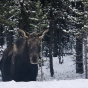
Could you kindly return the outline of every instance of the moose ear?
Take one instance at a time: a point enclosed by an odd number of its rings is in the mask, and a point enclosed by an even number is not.
[[[22,37],[28,38],[28,37],[24,31],[20,29],[18,29],[18,32],[19,36],[24,36]]]
[[[39,35],[39,39],[42,39],[49,30],[48,29],[43,32],[39,34],[37,35]]]

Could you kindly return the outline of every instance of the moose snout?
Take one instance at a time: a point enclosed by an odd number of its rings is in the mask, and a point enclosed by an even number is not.
[[[38,64],[38,59],[39,59],[38,55],[33,55],[31,58],[31,62],[30,60],[31,64]]]

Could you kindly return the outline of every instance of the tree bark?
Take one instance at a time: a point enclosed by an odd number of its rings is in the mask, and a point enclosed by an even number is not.
[[[54,43],[53,56],[56,57],[57,57],[58,53],[58,47],[57,40],[58,42],[57,37],[57,29],[56,22],[54,23],[55,27],[53,28],[54,30]]]
[[[2,25],[0,25],[0,46],[3,47],[4,43],[4,38],[3,31],[4,29]]]
[[[52,34],[53,31],[52,26],[52,22],[50,22],[50,30],[49,28],[50,35],[49,48],[49,52],[50,64],[50,69],[51,77],[53,77],[54,73],[53,67],[53,63],[52,50],[52,41],[53,37],[52,39],[53,33]]]
[[[53,26],[52,28],[53,22],[52,9],[51,7],[50,12],[50,20],[51,18],[50,23],[49,30],[50,34],[49,47],[49,52],[50,64],[50,69],[51,77],[53,77],[54,73],[53,67],[53,63],[52,50],[52,46],[53,34]]]
[[[82,47],[83,49],[82,42],[83,42],[82,35],[80,35],[76,37],[76,73],[80,73],[80,74],[84,72],[83,69],[83,51]]]

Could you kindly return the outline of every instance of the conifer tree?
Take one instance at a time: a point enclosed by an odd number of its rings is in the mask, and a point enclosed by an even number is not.
[[[37,2],[34,2],[35,6],[33,10],[33,7],[32,10],[30,12],[29,19],[30,23],[30,27],[33,31],[38,32],[42,31],[43,29],[47,29],[47,28],[49,24],[49,22],[47,18],[47,13],[43,13],[42,5],[40,1],[41,0],[37,0]]]
[[[7,46],[12,44],[13,40],[13,35],[12,34],[13,28],[15,25],[14,17],[15,13],[14,15],[15,11],[14,6],[14,2],[11,0],[8,1],[6,0],[2,1],[0,1],[0,25],[3,26],[3,31],[5,31],[4,34],[5,32],[7,36],[8,35],[7,37],[6,35],[7,42]],[[6,28],[6,26],[7,26],[7,27]],[[1,30],[1,29],[0,28],[0,30]],[[9,32],[7,32],[7,31],[8,31]]]

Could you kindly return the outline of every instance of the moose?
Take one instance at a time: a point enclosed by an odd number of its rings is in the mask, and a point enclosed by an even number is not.
[[[18,38],[14,44],[8,47],[4,50],[2,58],[0,62],[1,67],[0,68],[1,68],[2,78],[3,81],[9,81],[13,80],[18,82],[21,81],[36,81],[37,76],[38,72],[38,64],[39,60],[40,46],[40,42],[41,40],[48,31],[49,30],[46,30],[38,34],[34,33],[29,33],[29,34],[20,29],[19,28],[18,33],[23,35],[23,36]]]

